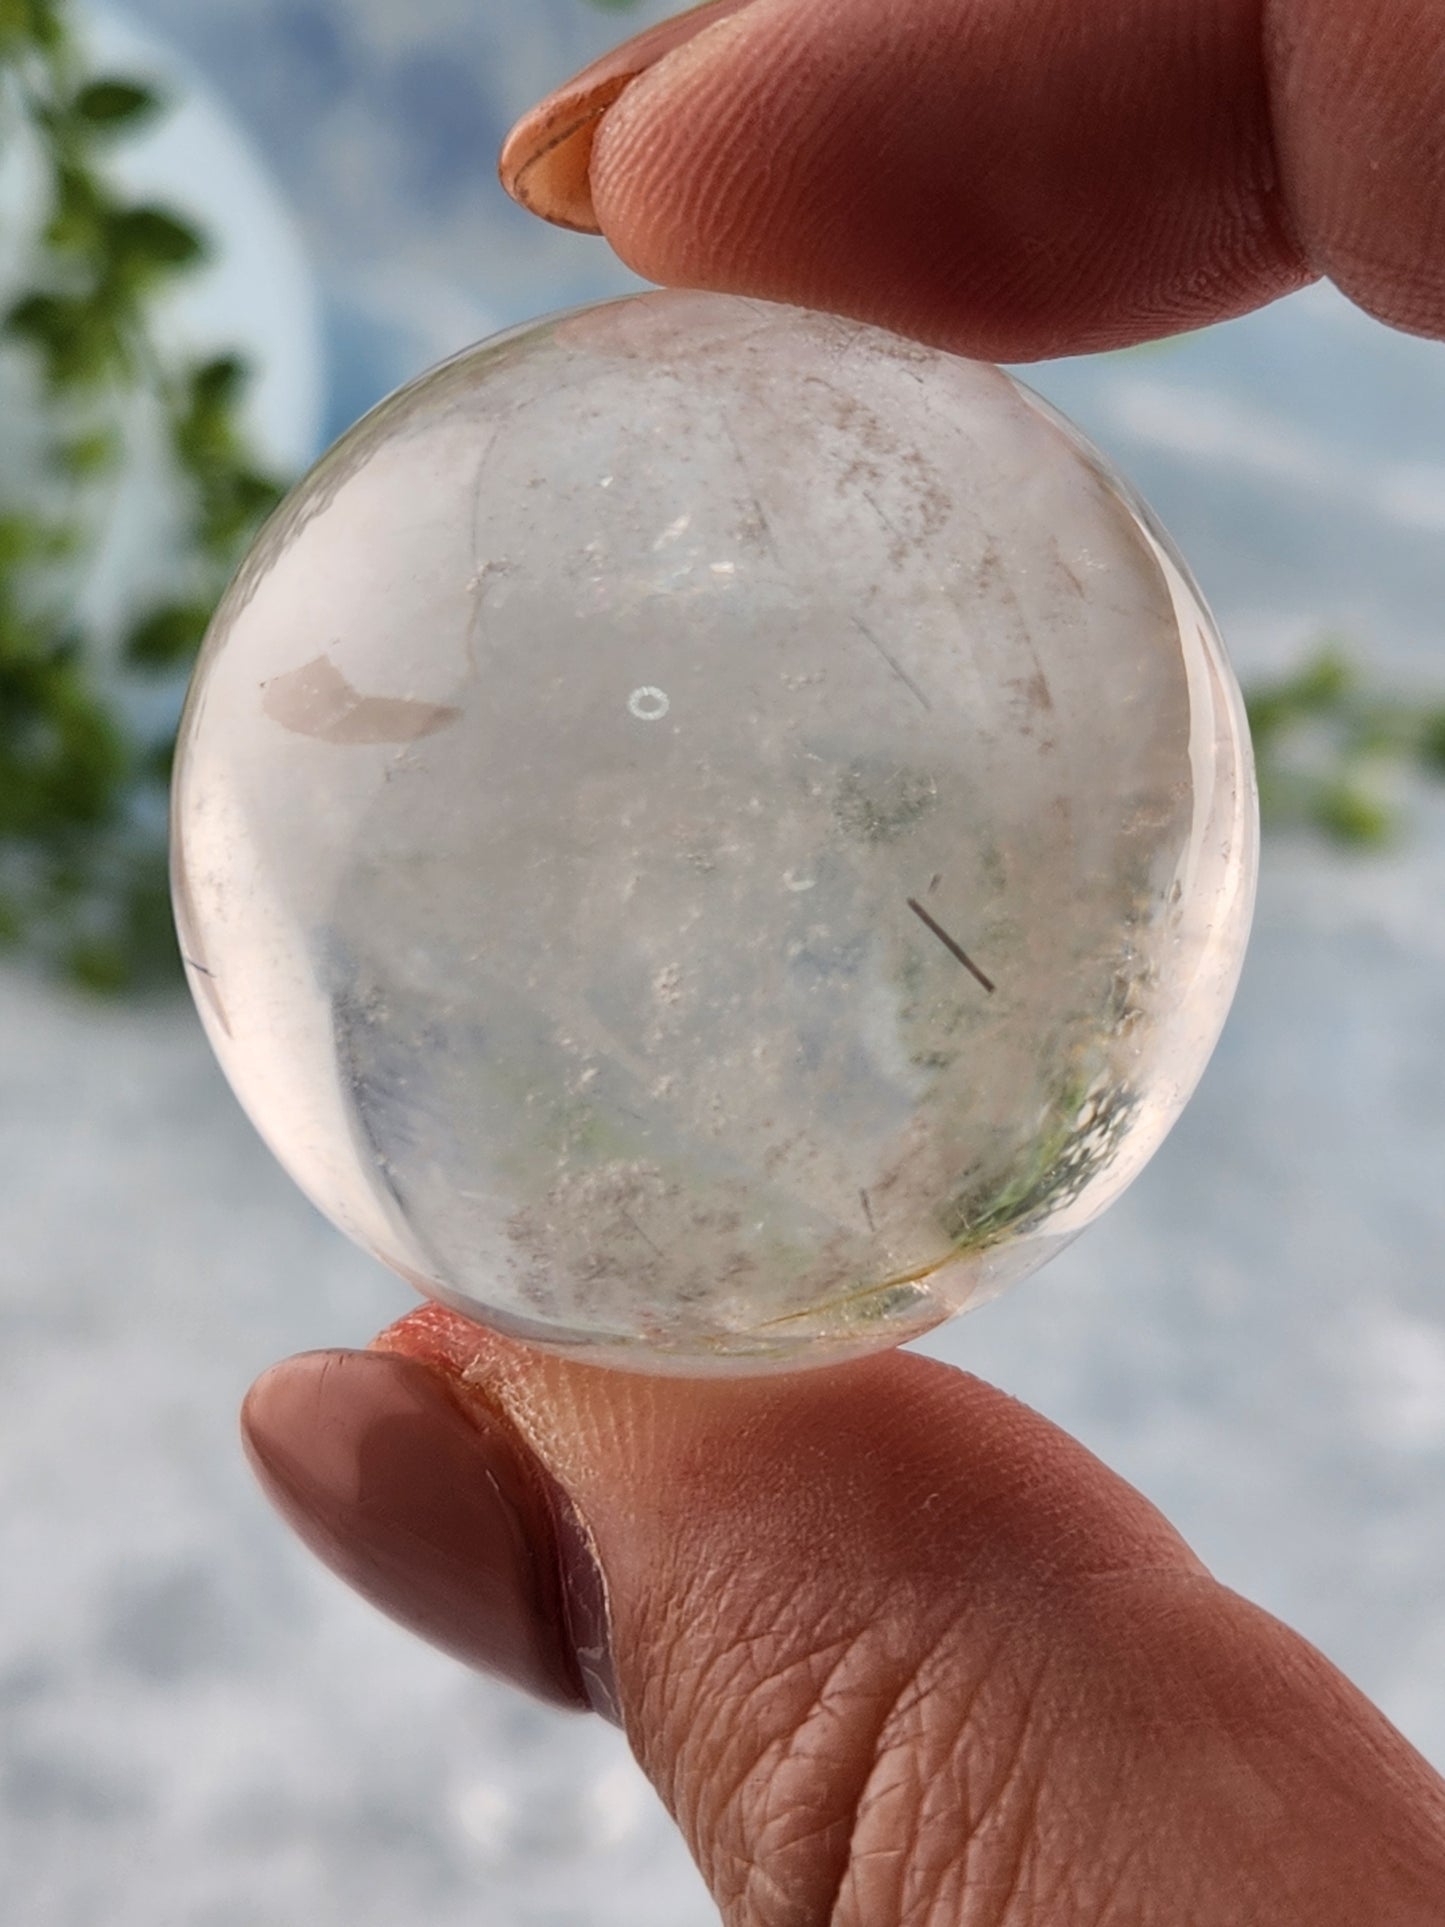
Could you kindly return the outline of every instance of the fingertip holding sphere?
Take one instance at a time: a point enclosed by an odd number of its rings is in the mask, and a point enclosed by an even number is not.
[[[522,208],[559,227],[594,235],[601,232],[592,192],[591,169],[595,141],[607,112],[641,74],[712,26],[731,16],[751,0],[705,0],[703,4],[655,24],[604,54],[526,113],[512,129],[502,147],[498,171],[502,187]]]
[[[1094,449],[1007,375],[853,322],[732,297],[659,292],[536,322],[463,354],[382,404],[321,462],[264,531],[213,622],[183,724],[174,795],[176,912],[198,1007],[235,1090],[288,1171],[335,1222],[429,1296],[514,1337],[634,1369],[731,1373],[835,1361],[912,1337],[1042,1263],[1115,1198],[1162,1140],[1206,1064],[1231,998],[1250,916],[1256,844],[1253,780],[1239,695],[1208,614],[1168,542]]]

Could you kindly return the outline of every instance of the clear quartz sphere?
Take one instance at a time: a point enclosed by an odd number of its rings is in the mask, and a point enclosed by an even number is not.
[[[235,1091],[287,1170],[326,1214],[423,1292],[498,1330],[600,1363],[697,1373],[832,1362],[912,1337],[1040,1265],[1121,1192],[1163,1139],[1207,1063],[1237,980],[1252,902],[1257,838],[1252,768],[1238,690],[1198,591],[1150,515],[1074,429],[1004,373],[849,321],[736,298],[656,292],[529,324],[459,356],[379,406],[326,456],[266,528],[214,619],[184,718],[174,794],[174,887],[182,942],[202,1018]]]

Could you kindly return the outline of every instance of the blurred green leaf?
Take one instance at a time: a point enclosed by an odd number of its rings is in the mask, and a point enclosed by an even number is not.
[[[48,633],[44,627],[8,602],[0,603],[0,672],[26,669],[46,659],[50,646]],[[0,717],[0,743],[3,743],[6,725],[4,717]],[[3,774],[3,751],[0,751],[0,774]],[[0,695],[3,695],[3,677],[0,677]],[[4,800],[0,799],[0,811]]]
[[[1315,816],[1319,826],[1332,838],[1340,843],[1362,848],[1378,848],[1393,840],[1398,828],[1397,818],[1386,804],[1355,782],[1345,780],[1321,792],[1315,807]]]
[[[140,772],[142,781],[168,789],[172,779],[176,745],[174,737],[169,737],[163,741],[153,745],[146,750],[142,758]]]
[[[1373,788],[1364,771],[1387,783],[1392,773],[1445,776],[1445,710],[1370,686],[1342,643],[1333,639],[1311,653],[1297,671],[1251,689],[1245,696],[1258,769],[1262,815],[1266,822],[1310,827],[1337,843],[1361,849],[1378,848],[1392,840],[1401,829],[1402,817]]]
[[[271,478],[248,468],[242,468],[215,483],[209,491],[201,522],[201,540],[213,553],[235,548],[280,502],[284,493]]]
[[[0,572],[12,570],[21,564],[61,560],[75,549],[76,538],[75,531],[57,527],[32,514],[13,512],[0,515]]]
[[[48,51],[61,44],[64,38],[64,29],[60,14],[60,0],[0,0],[0,58],[14,58],[34,48]]]
[[[153,611],[133,627],[126,638],[124,649],[126,660],[137,668],[153,672],[173,669],[190,661],[198,648],[207,628],[211,613],[210,604],[176,603]]]
[[[58,441],[55,450],[55,462],[60,471],[75,480],[88,480],[111,472],[120,464],[124,451],[122,437],[113,429],[100,429],[71,438]]]
[[[194,226],[170,210],[154,205],[139,205],[108,212],[103,225],[104,240],[113,269],[129,280],[166,274],[198,264],[207,255],[206,243]]]
[[[244,360],[234,354],[207,361],[194,369],[189,378],[189,400],[192,411],[206,414],[235,408],[242,399],[249,376],[249,370]]]
[[[0,836],[51,839],[70,828],[95,828],[108,818],[128,774],[129,756],[124,737],[105,704],[86,689],[73,664],[36,664],[0,671]]]
[[[182,964],[176,933],[167,871],[163,865],[144,865],[127,886],[123,901],[121,926],[130,974],[130,984],[153,984],[169,979],[179,984],[182,980]]]
[[[69,946],[62,959],[64,974],[75,987],[96,995],[112,996],[129,987],[132,980],[132,966],[121,943],[116,938],[79,939]]]
[[[51,293],[37,291],[23,297],[7,312],[3,324],[5,332],[18,339],[40,346],[47,346],[69,333],[76,324],[83,304]]]
[[[0,504],[0,943],[13,936],[37,959],[87,988],[107,992],[178,970],[169,912],[163,828],[155,791],[169,780],[174,727],[137,733],[130,716],[153,713],[155,698],[131,705],[126,680],[175,673],[190,661],[246,541],[281,495],[280,485],[257,465],[241,418],[249,370],[238,355],[179,363],[151,334],[155,294],[208,258],[206,237],[174,208],[130,200],[109,170],[109,152],[164,107],[155,88],[121,73],[86,74],[83,51],[71,36],[72,0],[0,0],[0,76],[48,174],[48,213],[0,335],[37,359],[49,412],[39,474],[44,503]],[[120,646],[66,620],[105,525],[95,484],[122,473],[132,439],[159,408],[170,440],[171,484],[188,538],[176,554],[171,591],[133,621]]]
[[[94,176],[78,164],[61,162],[57,167],[51,217],[45,231],[45,238],[51,248],[63,253],[93,254],[100,246],[106,201]]]
[[[1359,683],[1358,671],[1338,641],[1330,640],[1323,644],[1305,664],[1293,682],[1286,685],[1291,701],[1298,712],[1317,714],[1336,708]]]
[[[153,118],[164,105],[158,93],[148,86],[122,78],[106,76],[91,80],[77,92],[71,104],[72,111],[78,120],[90,127],[106,131],[129,129]]]
[[[3,332],[33,348],[40,355],[47,386],[53,390],[94,388],[123,371],[126,361],[125,341],[113,314],[95,297],[75,296],[37,290],[18,301],[4,319]]]
[[[1246,711],[1257,749],[1270,738],[1304,718],[1324,716],[1338,710],[1357,683],[1356,671],[1338,642],[1332,640],[1319,647],[1294,674],[1257,686],[1246,692]]]

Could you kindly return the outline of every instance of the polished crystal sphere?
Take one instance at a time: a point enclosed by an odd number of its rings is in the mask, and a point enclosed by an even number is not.
[[[182,944],[203,1021],[236,1092],[285,1167],[323,1212],[423,1292],[498,1330],[597,1362],[694,1373],[828,1362],[911,1338],[1039,1265],[1116,1197],[1158,1146],[1200,1076],[1226,1014],[1247,933],[1256,857],[1255,794],[1239,694],[1206,609],[1167,539],[1094,449],[1007,374],[848,321],[735,298],[659,292],[540,321],[464,353],[378,407],[319,464],[265,529],[214,620],[184,719],[174,794],[174,882]]]

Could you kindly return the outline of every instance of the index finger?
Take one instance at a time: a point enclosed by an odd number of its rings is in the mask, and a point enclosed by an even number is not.
[[[1445,277],[1435,239],[1445,214],[1445,161],[1435,136],[1445,102],[1445,28],[1427,0],[1402,0],[1383,27],[1349,0],[1121,0],[1104,7],[1059,0],[717,0],[618,49],[522,120],[504,153],[504,178],[538,213],[602,230],[621,257],[650,280],[746,293],[857,316],[961,352],[1012,360],[1117,347],[1243,313],[1326,273],[1383,320],[1424,333],[1445,332]]]

